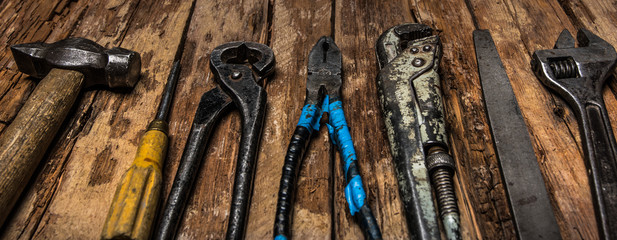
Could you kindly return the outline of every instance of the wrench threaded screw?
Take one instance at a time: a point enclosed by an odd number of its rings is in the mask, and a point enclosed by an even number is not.
[[[435,193],[437,198],[440,215],[444,223],[450,225],[450,226],[445,229],[458,231],[459,221],[459,212],[454,191],[453,177],[456,167],[453,158],[448,154],[444,148],[436,146],[429,149],[429,153],[426,159],[427,167],[431,176],[431,180],[435,189]],[[453,235],[459,236],[459,233]]]
[[[577,77],[577,66],[573,59],[569,58],[564,60],[553,61],[550,63],[550,67],[553,72],[556,78],[560,79],[565,78],[572,78]]]
[[[440,213],[443,217],[443,215],[449,213],[459,213],[456,204],[456,199],[454,193],[453,184],[451,174],[447,169],[443,168],[438,168],[432,172],[432,177],[434,184],[436,188],[436,195],[437,195],[440,207]]]

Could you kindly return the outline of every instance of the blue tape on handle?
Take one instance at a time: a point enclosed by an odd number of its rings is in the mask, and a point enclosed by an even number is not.
[[[286,239],[288,238],[283,235],[278,235],[273,239],[276,240],[288,240]]]
[[[344,171],[347,178],[347,173],[352,162],[356,161],[356,155],[352,140],[344,114],[342,103],[341,101],[335,101],[330,103],[329,104],[327,110],[329,113],[329,120],[328,129],[333,140],[338,147],[343,159],[345,163]],[[349,206],[350,212],[353,215],[360,210],[364,203],[366,196],[360,175],[356,175],[349,179],[345,189],[345,196]]]
[[[357,212],[358,212],[363,205],[366,198],[365,192],[363,188],[363,184],[360,176],[356,174],[349,182],[345,188],[345,196],[349,206],[350,212],[352,216]]]
[[[342,103],[341,101],[336,101],[329,104],[328,110],[329,114],[329,122],[330,126],[328,128],[333,139],[335,139],[335,144],[338,146],[342,156],[345,163],[345,167],[344,169],[346,176],[348,170],[351,163],[357,159],[351,136],[348,128],[346,120],[344,115]]]
[[[321,118],[321,108],[318,106],[314,104],[308,104],[303,107],[300,119],[299,120],[297,126],[301,126],[304,127],[308,129],[311,134],[313,130],[319,131],[319,122]]]

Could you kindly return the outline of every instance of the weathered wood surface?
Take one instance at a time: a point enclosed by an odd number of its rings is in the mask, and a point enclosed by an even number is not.
[[[529,129],[564,239],[594,239],[598,237],[576,120],[564,101],[544,88],[531,72],[529,61],[534,50],[552,47],[560,31],[565,28],[574,33],[583,26],[617,46],[616,6],[612,1],[504,0],[383,1],[355,0],[284,1],[280,0],[221,1],[197,0],[182,60],[183,67],[170,118],[171,142],[164,170],[164,196],[169,191],[200,96],[215,85],[209,67],[209,53],[216,46],[227,41],[244,40],[261,42],[272,46],[277,58],[276,75],[267,84],[268,106],[259,155],[246,239],[271,238],[283,157],[303,103],[308,51],[321,35],[332,35],[343,53],[344,74],[343,93],[344,105],[368,194],[368,200],[387,240],[408,237],[378,102],[375,78],[377,71],[374,47],[377,37],[389,27],[406,22],[420,22],[439,28],[444,50],[441,72],[451,150],[457,161],[456,189],[460,207],[463,236],[467,239],[515,239],[515,232],[484,110],[471,32],[478,28],[491,30]],[[36,81],[18,72],[10,54],[9,45],[35,41],[53,42],[71,36],[87,37],[107,47],[120,46],[142,53],[142,78],[133,91],[117,92],[95,89],[81,94],[15,209],[1,230],[2,239],[50,238],[55,239],[97,239],[117,184],[132,161],[141,135],[154,114],[191,5],[189,1],[149,1],[119,0],[96,3],[63,0],[31,1],[3,0],[0,9],[0,114],[0,132],[11,122],[36,85]],[[340,158],[329,144],[326,128],[322,128],[320,134],[313,139],[302,164],[294,213],[293,235],[299,239],[357,239],[363,236],[348,211],[343,196],[343,178]],[[232,110],[221,119],[211,139],[178,234],[181,239],[203,238],[221,239],[225,233],[240,131],[240,116]],[[612,122],[617,122],[616,82],[610,79],[604,95]]]

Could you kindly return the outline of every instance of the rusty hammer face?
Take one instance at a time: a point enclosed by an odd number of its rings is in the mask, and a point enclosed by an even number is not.
[[[34,77],[43,78],[39,83],[12,122],[0,136],[0,194],[0,227],[24,189],[24,182],[28,182],[76,99],[81,89],[88,86],[101,85],[114,88],[121,87],[133,87],[138,80],[141,64],[140,55],[135,52],[120,48],[107,49],[89,40],[81,38],[73,38],[50,44],[38,43],[19,44],[11,47],[12,52],[19,70]]]
[[[11,46],[12,53],[19,70],[24,73],[37,78],[43,78],[54,68],[74,70],[80,72],[84,75],[86,87],[90,86],[101,85],[113,88],[132,87],[136,84],[139,76],[141,64],[140,55],[136,52],[121,48],[115,47],[111,49],[106,49],[94,42],[90,40],[82,38],[70,38],[50,44],[40,42],[21,44]]]

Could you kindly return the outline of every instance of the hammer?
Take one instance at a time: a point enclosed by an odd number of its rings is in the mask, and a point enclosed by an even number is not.
[[[43,78],[23,106],[12,122],[0,137],[0,207],[0,226],[2,226],[8,215],[35,171],[52,140],[76,99],[81,89],[87,87],[104,85],[113,88],[129,88],[134,86],[138,80],[141,66],[141,61],[139,53],[121,48],[107,49],[90,40],[79,38],[71,38],[48,44],[39,42],[14,45],[11,50],[19,71],[37,78]]]

